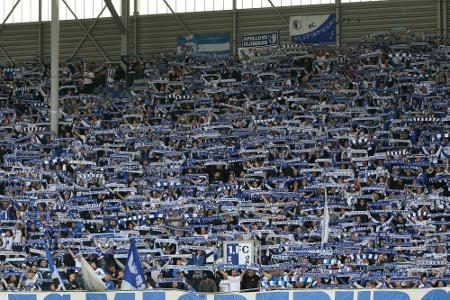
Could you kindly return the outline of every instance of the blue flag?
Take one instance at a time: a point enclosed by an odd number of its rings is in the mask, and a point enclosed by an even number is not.
[[[143,289],[147,288],[146,284],[143,270],[142,266],[135,243],[134,239],[131,239],[130,248],[128,254],[127,262],[124,277],[122,283],[121,290],[132,290]]]
[[[62,289],[63,290],[65,291],[66,289],[62,280],[57,269],[52,255],[47,245],[45,245],[45,249],[48,263],[52,279],[58,279],[59,282]]]

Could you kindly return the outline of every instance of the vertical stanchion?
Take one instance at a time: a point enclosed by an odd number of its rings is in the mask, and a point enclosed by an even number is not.
[[[51,28],[51,86],[50,107],[51,105],[50,114],[51,130],[54,134],[58,135],[58,123],[59,115],[58,117],[59,105],[59,43],[60,39],[59,24],[59,0],[52,0],[51,13],[52,11]]]
[[[42,63],[43,53],[42,38],[43,34],[42,29],[43,25],[42,24],[42,0],[39,0],[38,5],[39,12],[38,13],[38,23],[39,21],[38,30],[38,49],[39,63]]]
[[[340,23],[341,15],[341,0],[336,0],[335,4],[336,6],[336,47],[338,50],[341,46],[341,21]]]
[[[233,16],[232,23],[232,51],[233,55],[237,55],[237,0],[233,0],[233,8],[232,12]]]
[[[134,0],[133,25],[133,36],[134,52],[134,56],[137,56],[138,52],[138,36],[137,38],[138,32],[137,28],[138,24],[138,19],[137,21],[139,14],[139,0]]]

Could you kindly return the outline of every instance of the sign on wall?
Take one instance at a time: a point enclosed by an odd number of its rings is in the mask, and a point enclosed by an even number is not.
[[[291,40],[292,42],[303,43],[334,43],[336,40],[336,14],[327,14],[325,15],[297,16],[290,17],[289,27]]]
[[[224,242],[224,261],[226,264],[241,265],[248,265],[254,263],[254,246],[253,242],[238,241],[234,242]]]
[[[215,34],[202,35],[192,34],[188,36],[179,36],[177,40],[177,51],[178,55],[183,56],[188,55],[192,57],[200,57],[216,59],[225,58],[230,55],[230,37],[229,33],[213,33]]]
[[[241,39],[241,47],[245,48],[248,47],[262,47],[266,46],[277,45],[279,42],[279,33],[277,32],[270,32],[270,33],[248,34],[242,36]]]

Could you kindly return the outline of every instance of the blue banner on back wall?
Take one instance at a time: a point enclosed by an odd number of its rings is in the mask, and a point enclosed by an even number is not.
[[[290,31],[291,41],[301,43],[334,43],[336,40],[336,14],[328,14],[326,15],[300,16],[294,16],[290,18],[290,25],[289,23]]]
[[[179,36],[177,40],[177,52],[179,56],[183,56],[188,55],[192,57],[219,58],[227,58],[230,54],[230,37],[229,33],[219,33],[215,34],[201,35],[194,34],[187,36]]]

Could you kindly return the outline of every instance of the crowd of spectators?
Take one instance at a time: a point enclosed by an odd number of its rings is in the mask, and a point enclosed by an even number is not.
[[[257,57],[233,58],[223,61],[186,57],[182,63],[175,60],[137,61],[126,66],[78,63],[61,65],[60,116],[59,136],[49,131],[49,68],[45,64],[1,65],[0,71],[0,229],[2,234],[0,250],[0,290],[59,290],[61,285],[51,278],[43,246],[49,245],[67,290],[84,289],[78,262],[67,249],[85,257],[110,290],[120,289],[130,237],[136,240],[149,288],[169,288],[202,292],[300,288],[411,288],[446,287],[449,279],[448,254],[450,210],[449,176],[449,119],[450,47],[421,44],[384,47],[363,46],[338,50],[324,47],[278,46]],[[229,241],[254,241],[256,255],[246,265],[232,265],[223,258],[223,243]]]

